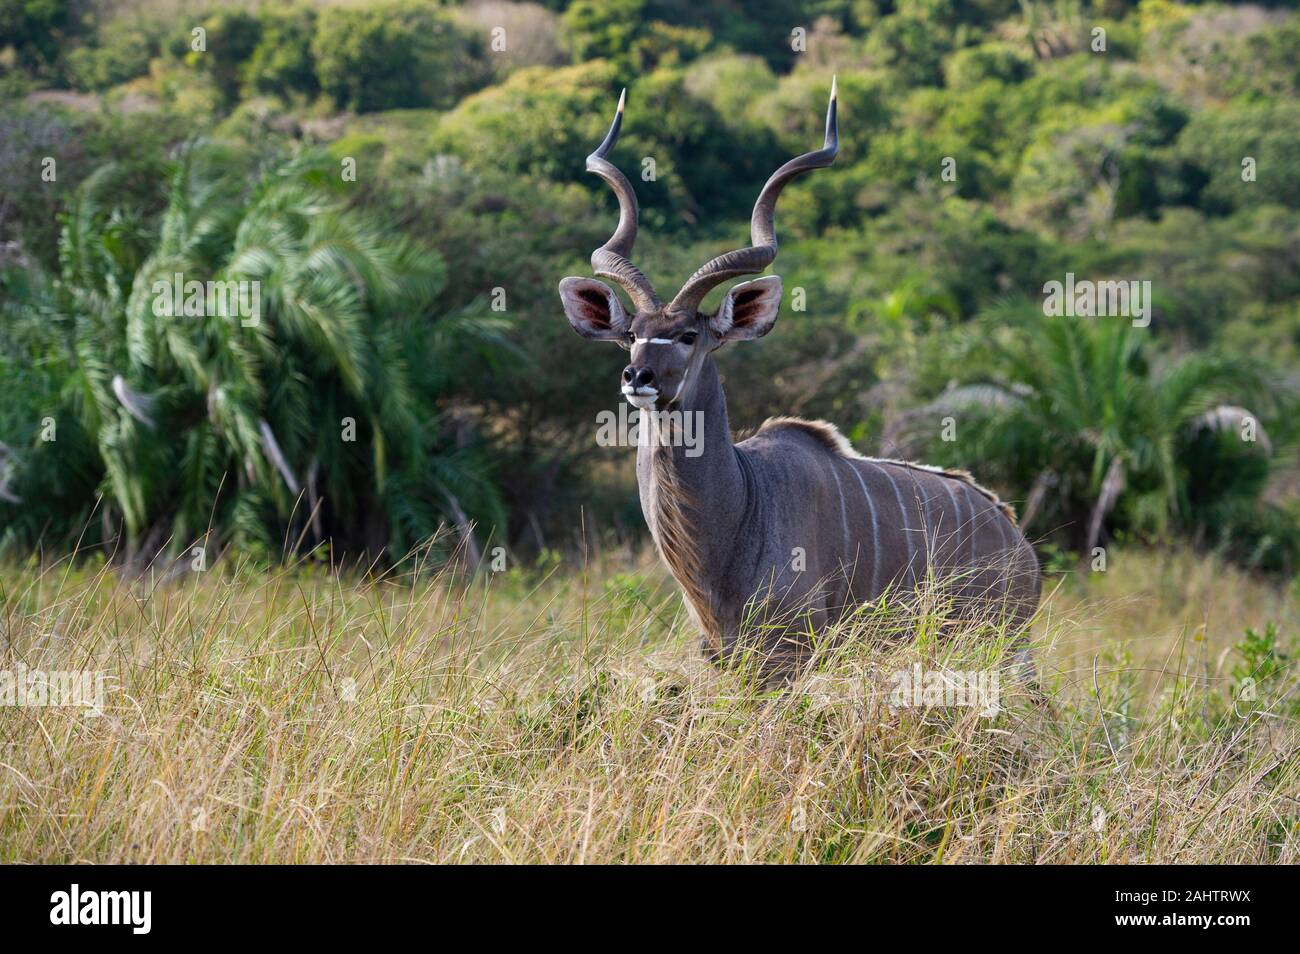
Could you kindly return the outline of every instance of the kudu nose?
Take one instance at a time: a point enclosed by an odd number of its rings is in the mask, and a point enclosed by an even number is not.
[[[625,384],[637,388],[654,386],[655,378],[653,370],[647,367],[637,367],[629,365],[623,370],[622,379]]]

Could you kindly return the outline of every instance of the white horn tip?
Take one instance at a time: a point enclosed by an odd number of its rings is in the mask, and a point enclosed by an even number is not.
[[[832,82],[832,86],[830,96],[830,98],[833,102],[837,97],[837,76],[833,73]]]
[[[621,92],[617,108],[617,113],[622,114],[624,111],[626,96],[626,87]]]

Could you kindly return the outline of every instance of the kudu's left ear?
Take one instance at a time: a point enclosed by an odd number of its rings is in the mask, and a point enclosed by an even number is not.
[[[580,335],[592,339],[621,341],[631,327],[625,311],[615,292],[608,286],[598,280],[580,277],[567,277],[560,282],[559,291],[568,321]]]
[[[725,295],[717,315],[710,319],[710,330],[719,341],[729,341],[758,338],[769,332],[776,321],[782,294],[782,282],[780,276],[770,275],[735,285]]]

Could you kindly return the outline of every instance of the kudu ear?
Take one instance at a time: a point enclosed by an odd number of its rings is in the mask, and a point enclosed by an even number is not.
[[[758,338],[769,332],[776,321],[782,294],[782,282],[779,276],[771,275],[734,285],[725,295],[718,313],[710,321],[710,329],[719,341],[729,341]]]
[[[559,291],[568,320],[574,329],[582,336],[593,339],[622,341],[631,325],[623,307],[612,288],[597,280],[581,277],[567,277],[560,282]]]

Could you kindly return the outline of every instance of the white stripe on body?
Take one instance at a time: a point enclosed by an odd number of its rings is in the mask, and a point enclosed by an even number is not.
[[[915,552],[914,542],[911,537],[912,531],[910,527],[904,499],[892,474],[885,467],[879,466],[881,470],[889,480],[900,509],[901,531],[906,542],[908,550],[907,561],[907,570],[910,583],[915,583],[915,574],[912,566]]]
[[[849,523],[847,516],[847,510],[840,480],[838,476],[835,472],[834,461],[832,460],[831,472],[836,484],[841,507],[842,523],[844,534],[844,555],[847,557],[850,547]]]
[[[960,546],[960,534],[964,521],[962,515],[962,509],[957,497],[953,492],[950,479],[943,479],[943,485],[953,505],[955,522],[953,550],[955,555]],[[956,566],[951,569],[955,570]]]
[[[879,531],[876,510],[872,499],[859,472],[849,459],[841,458],[845,460],[860,485],[871,515],[873,546],[872,578],[871,583],[871,598],[875,599],[880,594],[878,581],[880,558],[879,537]]]

